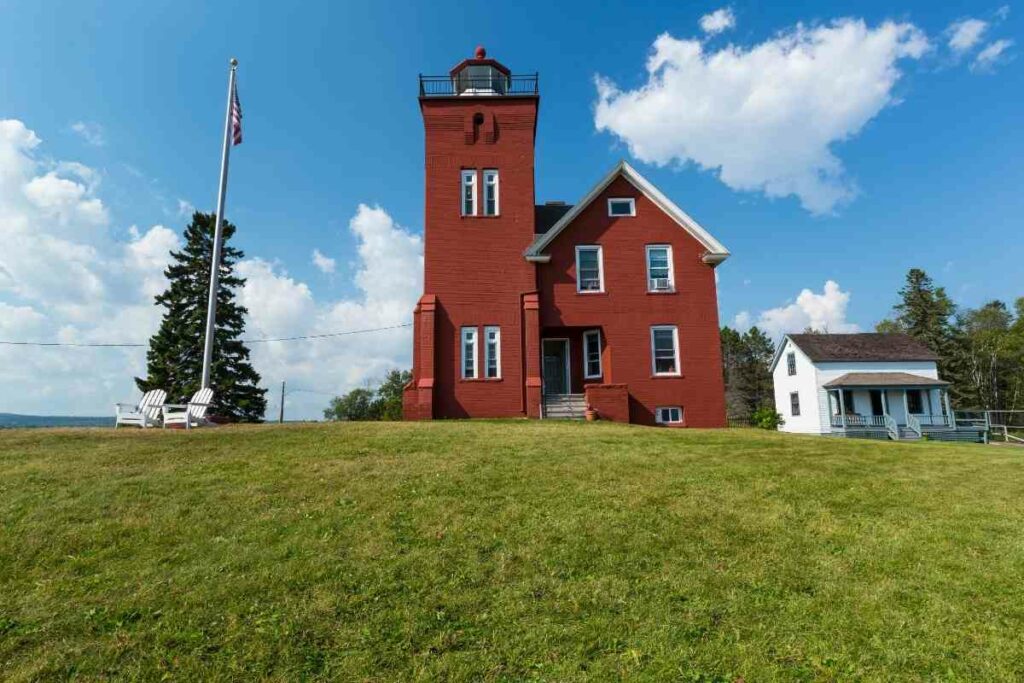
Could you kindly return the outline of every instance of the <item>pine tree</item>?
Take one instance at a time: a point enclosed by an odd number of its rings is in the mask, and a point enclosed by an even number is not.
[[[907,272],[905,285],[899,290],[900,302],[893,308],[894,318],[882,321],[876,328],[878,332],[903,332],[924,342],[939,358],[939,372],[944,376],[955,372],[954,330],[950,320],[956,311],[956,307],[943,288],[935,286],[933,280],[921,269],[913,268]]]
[[[169,401],[186,401],[201,387],[204,337],[215,219],[215,215],[195,212],[185,232],[185,248],[179,252],[172,252],[172,262],[164,272],[170,283],[168,289],[156,297],[156,303],[166,309],[158,332],[151,338],[147,355],[147,378],[136,378],[136,385],[143,391],[159,388],[167,391]],[[226,220],[224,225],[216,326],[211,371],[211,384],[215,394],[211,414],[234,421],[261,422],[266,408],[265,389],[259,387],[260,377],[249,361],[250,351],[240,339],[247,310],[235,301],[235,290],[244,285],[245,280],[233,274],[235,264],[245,255],[239,250],[227,245],[236,228]]]

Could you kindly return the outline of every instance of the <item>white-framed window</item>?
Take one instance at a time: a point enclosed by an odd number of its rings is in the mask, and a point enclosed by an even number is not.
[[[478,376],[477,327],[461,327],[461,371],[463,379],[476,379]]]
[[[635,204],[634,198],[608,198],[608,215],[612,217],[622,217],[627,216],[631,217],[636,215]]]
[[[670,245],[646,245],[646,253],[648,288],[648,292],[674,292],[674,269],[672,259],[672,249]]]
[[[483,171],[484,195],[484,215],[489,216],[495,216],[499,215],[499,175],[498,170],[493,169]]]
[[[484,328],[485,346],[485,377],[491,379],[501,378],[501,352],[500,329],[498,326],[489,326]]]
[[[576,246],[576,259],[577,289],[578,293],[604,292],[603,267],[603,257],[601,247],[596,245]]]
[[[655,376],[675,376],[680,374],[677,326],[662,326],[651,326],[652,371]]]
[[[790,392],[790,398],[791,416],[800,416],[800,409],[799,392]]]
[[[797,374],[796,363],[796,359],[795,352],[787,352],[787,371],[789,376],[793,376]]]
[[[677,424],[682,423],[683,412],[681,407],[677,406],[669,406],[665,407],[660,407],[656,408],[656,422],[659,424]]]
[[[477,213],[477,173],[475,169],[470,169],[461,171],[461,216],[475,216]]]
[[[601,378],[602,374],[601,353],[601,335],[599,329],[584,331],[583,336],[584,376],[587,379]]]

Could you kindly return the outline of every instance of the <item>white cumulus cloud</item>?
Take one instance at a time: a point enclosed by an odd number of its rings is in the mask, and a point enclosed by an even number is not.
[[[734,27],[736,23],[735,16],[731,8],[726,7],[718,9],[711,13],[702,16],[699,21],[701,29],[707,34],[714,35]]]
[[[716,173],[723,183],[736,190],[762,192],[770,197],[796,196],[805,208],[815,214],[829,213],[857,195],[856,183],[849,178],[832,145],[856,136],[871,119],[899,100],[893,91],[901,75],[900,62],[920,58],[930,47],[925,34],[911,23],[888,21],[872,28],[860,19],[839,19],[827,25],[811,27],[799,25],[749,49],[733,46],[709,52],[699,39],[678,39],[666,33],[656,39],[647,62],[647,83],[627,91],[598,75],[595,128],[615,134],[638,160],[658,165],[691,163]]]
[[[754,322],[754,317],[749,311],[742,311],[734,317],[733,324],[737,329],[744,330],[749,329],[753,323],[772,337],[777,338],[786,333],[801,332],[809,328],[817,331],[834,333],[855,332],[859,331],[859,326],[846,320],[850,292],[842,290],[837,282],[828,279],[824,285],[822,292],[818,293],[806,288],[801,291],[793,302],[782,306],[761,311]]]
[[[163,310],[152,299],[168,285],[164,273],[172,251],[182,248],[179,232],[162,225],[127,229],[127,239],[119,239],[110,233],[111,217],[99,193],[99,174],[81,163],[37,159],[42,140],[20,120],[0,120],[0,307],[0,340],[81,343],[146,342],[158,327]],[[248,311],[245,339],[261,339],[387,328],[378,332],[293,342],[252,343],[253,362],[267,387],[287,379],[290,390],[286,405],[287,417],[318,418],[331,393],[340,393],[383,376],[389,369],[410,367],[412,346],[411,316],[422,289],[423,247],[420,237],[394,222],[383,208],[360,205],[347,226],[358,244],[354,296],[316,299],[307,284],[289,275],[281,264],[254,256],[238,263],[237,273],[248,280],[236,295]],[[111,415],[111,404],[138,396],[132,378],[145,373],[145,348],[90,349],[0,346],[0,411],[42,414]],[[276,393],[267,395],[275,411]]]
[[[312,255],[312,262],[314,266],[324,274],[334,274],[336,267],[336,263],[335,259],[328,257],[317,249],[314,249]]]

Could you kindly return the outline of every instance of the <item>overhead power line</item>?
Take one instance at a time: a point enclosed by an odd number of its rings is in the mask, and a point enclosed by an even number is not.
[[[252,344],[276,342],[285,342],[307,340],[315,340],[398,329],[411,327],[413,323],[403,323],[398,325],[310,335],[303,335],[287,337],[254,339],[242,339],[243,343]],[[44,347],[108,348],[136,348],[147,347],[147,343],[128,343],[106,342],[100,343],[48,342],[15,341],[0,340],[0,345],[13,346]]]

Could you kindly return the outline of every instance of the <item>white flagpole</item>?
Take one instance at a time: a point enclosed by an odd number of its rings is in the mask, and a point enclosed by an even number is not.
[[[231,143],[232,103],[235,84],[235,78],[238,62],[233,57],[230,61],[230,69],[221,166],[211,269],[206,328],[205,333],[201,388],[209,388],[216,320],[217,295],[219,288],[219,271],[223,238],[222,233],[226,193],[229,157]]]

